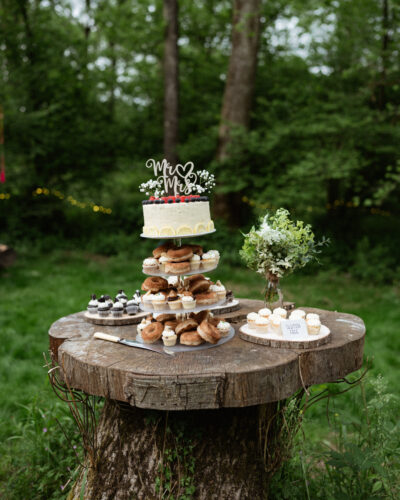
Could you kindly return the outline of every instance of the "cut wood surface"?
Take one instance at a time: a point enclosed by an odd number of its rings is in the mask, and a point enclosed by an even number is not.
[[[129,403],[140,408],[175,410],[208,409],[226,407],[241,407],[277,401],[290,396],[301,387],[336,380],[360,368],[362,363],[365,328],[363,321],[355,315],[301,307],[308,312],[316,312],[321,316],[321,320],[332,332],[331,343],[311,349],[294,350],[272,348],[247,342],[239,338],[238,332],[230,342],[217,348],[198,352],[177,354],[174,358],[162,357],[155,353],[129,348],[121,345],[92,339],[99,327],[85,321],[83,313],[78,313],[62,318],[54,323],[49,332],[52,358],[60,364],[63,376],[71,386],[91,394]],[[102,327],[102,331],[109,334],[134,339],[136,334],[136,325],[116,327]],[[256,311],[264,305],[262,301],[241,299],[244,309]],[[244,313],[240,310],[226,315],[237,330],[241,323],[234,323],[235,315],[240,318]]]

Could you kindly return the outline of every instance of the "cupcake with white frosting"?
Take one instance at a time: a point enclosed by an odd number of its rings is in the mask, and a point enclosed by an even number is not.
[[[213,255],[216,261],[216,264],[220,259],[220,252],[217,250],[209,250],[208,253],[212,255],[212,257]]]
[[[157,260],[157,259],[150,257],[151,258],[146,258],[143,262],[143,270],[146,272],[152,272],[159,269],[159,264]]]
[[[168,286],[172,288],[173,287],[177,287],[179,283],[179,279],[178,276],[169,276],[167,282],[168,280]]]
[[[259,333],[266,334],[268,331],[269,323],[269,319],[258,315],[258,317],[255,321],[255,330]]]
[[[255,323],[259,316],[256,312],[252,312],[247,315],[247,321],[249,328],[254,329],[255,329]]]
[[[284,319],[288,318],[287,317],[287,310],[283,308],[279,307],[273,310],[273,315],[278,316],[279,316]]]
[[[134,297],[126,303],[126,310],[127,314],[132,315],[133,315],[137,314],[139,309],[139,305],[137,300],[134,295]]]
[[[310,335],[318,335],[320,332],[321,327],[321,323],[319,319],[315,318],[311,318],[306,321],[307,325],[308,333]]]
[[[217,261],[217,259],[215,253],[207,252],[202,254],[202,263],[203,267],[208,268],[214,267],[216,265]]]
[[[98,308],[97,310],[100,317],[105,317],[109,316],[110,312],[110,308],[104,297],[101,297],[98,302]]]
[[[272,314],[272,311],[268,308],[263,308],[258,311],[258,315],[259,315],[264,318],[268,319]]]
[[[190,260],[191,270],[195,270],[199,269],[201,262],[201,257],[197,254],[193,254],[193,255]]]
[[[96,314],[97,312],[98,306],[98,302],[96,298],[96,294],[92,294],[89,302],[87,307],[87,311],[91,314]]]
[[[115,301],[111,309],[112,316],[116,318],[122,317],[124,311],[124,307],[121,301]]]
[[[177,336],[174,331],[170,326],[166,326],[163,331],[162,334],[162,339],[165,346],[171,347],[175,345],[176,344]]]
[[[320,318],[318,314],[314,313],[308,313],[306,316],[306,320],[313,319],[317,319],[319,320]]]
[[[230,332],[230,323],[226,322],[228,321],[221,320],[217,325],[217,328],[220,333],[222,337],[226,337]]]
[[[289,318],[291,320],[305,319],[306,317],[306,313],[305,311],[300,309],[295,309],[297,310],[292,311]]]
[[[149,291],[144,295],[143,295],[141,299],[144,306],[147,307],[153,307],[153,300],[154,294]]]
[[[220,280],[218,280],[215,284],[211,285],[209,289],[211,291],[216,293],[218,297],[218,300],[222,300],[226,298],[226,289],[224,285],[223,286]]]
[[[273,314],[270,318],[270,332],[278,335],[282,335],[281,325],[283,320],[282,316]]]
[[[167,306],[166,296],[162,293],[161,292],[154,294],[152,300],[152,304],[154,309],[159,311],[165,309]]]
[[[181,298],[183,308],[187,310],[190,310],[195,308],[196,304],[196,299],[191,295],[183,295]]]

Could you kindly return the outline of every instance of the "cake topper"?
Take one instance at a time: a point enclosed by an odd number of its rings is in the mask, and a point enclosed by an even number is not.
[[[193,162],[188,162],[184,164],[177,164],[173,167],[165,158],[161,162],[150,158],[146,163],[146,167],[153,170],[154,178],[140,185],[140,191],[148,195],[159,197],[167,194],[176,196],[180,195],[201,194],[208,192],[215,186],[215,177],[206,170],[195,172]]]

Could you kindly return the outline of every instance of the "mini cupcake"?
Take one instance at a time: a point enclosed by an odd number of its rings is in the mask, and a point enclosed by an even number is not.
[[[140,335],[143,329],[151,323],[151,319],[147,318],[143,318],[140,324],[137,325],[137,332],[140,337]]]
[[[111,309],[112,316],[116,318],[121,317],[122,317],[124,309],[124,307],[122,303],[118,301],[116,301],[113,305]]]
[[[179,283],[179,279],[178,276],[169,276],[167,282],[168,280],[168,285],[170,288],[177,287]]]
[[[314,313],[308,313],[306,316],[306,320],[313,319],[317,319],[319,320],[320,318],[318,314]]]
[[[105,299],[105,301],[107,304],[109,308],[110,310],[111,308],[112,307],[114,302],[113,301],[110,295],[105,295],[101,296]]]
[[[226,337],[230,332],[230,323],[226,322],[228,321],[221,320],[217,325],[217,328],[220,333],[222,337]]]
[[[87,307],[87,311],[91,314],[96,314],[97,312],[98,306],[98,302],[96,298],[96,294],[92,294],[91,296],[91,300],[89,302]]]
[[[268,319],[272,314],[271,310],[268,308],[263,308],[258,311],[258,315],[264,318]]]
[[[153,300],[154,294],[153,294],[149,291],[144,295],[143,295],[141,299],[144,306],[148,308],[151,307],[149,308],[153,307]]]
[[[201,263],[201,259],[199,255],[195,254],[194,253],[190,260],[191,270],[195,270],[199,269]]]
[[[103,317],[107,317],[110,313],[110,309],[108,304],[104,298],[105,297],[101,297],[98,302],[98,312],[99,316]]]
[[[182,303],[181,298],[180,298],[175,290],[171,290],[167,297],[167,301],[169,306],[171,310],[174,310],[181,309],[182,305]]]
[[[151,272],[155,271],[159,269],[159,264],[157,260],[157,259],[150,257],[152,258],[146,258],[143,262],[143,268],[145,272]]]
[[[161,271],[165,271],[165,263],[170,262],[170,260],[166,255],[162,255],[158,260],[159,267]]]
[[[170,347],[174,346],[176,344],[177,336],[173,330],[170,326],[166,326],[162,333],[162,339],[165,346]]]
[[[288,318],[287,317],[287,310],[283,308],[279,307],[273,310],[273,315],[278,316],[279,316],[284,319]]]
[[[138,313],[139,307],[138,303],[136,299],[137,298],[133,298],[127,302],[126,306],[126,310],[127,314],[132,315],[134,315]]]
[[[269,319],[270,321],[270,332],[278,335],[282,335],[281,324],[284,319],[282,316],[273,314],[274,315],[271,315]]]
[[[221,282],[219,279],[216,283],[210,286],[210,291],[216,292],[218,297],[218,300],[222,300],[226,298],[226,289],[224,285],[223,286]]]
[[[259,316],[256,312],[252,312],[247,315],[247,321],[249,328],[254,329],[255,329],[255,323]]]
[[[305,311],[300,309],[295,309],[290,315],[289,319],[293,320],[304,319],[305,319],[306,315],[306,313]]]
[[[121,300],[119,299],[124,299],[126,302],[128,298],[126,294],[123,290],[119,290],[117,296],[116,294],[116,298],[119,302]]]
[[[216,265],[217,261],[216,257],[214,253],[207,252],[202,255],[202,263],[203,267],[208,268],[210,268]]]
[[[167,305],[166,297],[163,293],[159,292],[159,293],[153,295],[152,302],[153,308],[158,311],[160,311],[166,309]]]
[[[191,295],[183,295],[181,299],[183,308],[187,310],[191,310],[195,308],[196,304],[196,299]]]
[[[269,320],[269,319],[258,315],[258,317],[255,321],[255,328],[258,333],[262,333],[265,334],[268,332]]]
[[[311,335],[318,335],[320,332],[321,324],[320,320],[315,318],[310,318],[312,319],[308,319],[306,323],[307,323],[308,334]]]
[[[207,253],[211,254],[215,259],[217,263],[220,259],[220,252],[217,250],[209,250]]]

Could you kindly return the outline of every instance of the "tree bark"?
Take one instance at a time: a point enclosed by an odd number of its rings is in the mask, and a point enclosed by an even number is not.
[[[247,129],[249,125],[252,100],[254,90],[260,29],[260,0],[235,0],[234,5],[232,36],[232,48],[224,94],[219,131],[219,142],[217,154],[217,159],[221,161],[227,159],[229,155],[230,131],[233,126],[240,126]]]
[[[261,499],[266,497],[266,490],[269,474],[265,472],[262,451],[262,424],[276,412],[277,403],[238,409],[208,410],[184,412],[167,412],[142,410],[112,401],[106,401],[97,432],[97,458],[94,464],[87,463],[68,496],[69,500],[79,498],[83,490],[85,499],[117,500],[169,498],[189,498],[205,500],[222,500]],[[274,440],[271,434],[267,442],[279,447],[279,440]],[[278,468],[280,464],[276,463],[273,468]],[[274,435],[280,431],[273,429]]]
[[[164,58],[164,156],[171,164],[175,165],[178,161],[177,149],[178,141],[178,127],[179,85],[179,65],[178,42],[178,0],[164,0],[164,6],[163,13],[166,26],[165,31]]]

